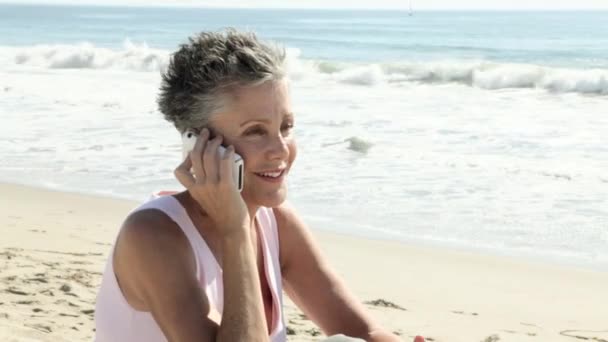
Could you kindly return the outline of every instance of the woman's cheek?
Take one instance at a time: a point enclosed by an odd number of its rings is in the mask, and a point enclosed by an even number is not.
[[[289,158],[291,163],[293,163],[294,162],[296,158],[298,153],[298,149],[297,144],[295,138],[290,138],[290,139],[288,142],[288,147],[290,155]]]
[[[235,144],[235,149],[240,156],[242,157],[245,164],[245,168],[248,169],[248,166],[251,166],[255,159],[253,150],[251,145],[249,144],[242,144],[240,147],[236,145]]]

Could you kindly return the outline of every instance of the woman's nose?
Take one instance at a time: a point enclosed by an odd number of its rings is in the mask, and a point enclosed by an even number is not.
[[[288,140],[281,135],[279,135],[272,138],[271,147],[270,145],[269,154],[271,159],[286,159],[289,154]]]

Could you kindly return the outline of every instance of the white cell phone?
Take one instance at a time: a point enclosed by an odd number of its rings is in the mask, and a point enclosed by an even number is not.
[[[233,178],[239,192],[241,192],[243,188],[244,178],[244,162],[241,156],[235,152],[234,155]],[[182,134],[182,151],[183,159],[185,159],[189,152],[194,148],[198,135],[194,131],[188,130]],[[220,156],[223,157],[225,152],[226,152],[226,148],[220,145],[219,148]]]

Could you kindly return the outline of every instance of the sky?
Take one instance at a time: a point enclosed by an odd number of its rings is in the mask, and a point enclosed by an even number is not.
[[[354,9],[405,9],[409,7],[409,0],[255,0],[136,0],[0,0],[0,3],[41,4],[64,4],[130,6],[186,6],[205,7],[268,8],[331,8]],[[529,10],[533,9],[556,10],[581,9],[601,9],[608,10],[608,0],[417,0],[411,0],[414,10],[444,10],[448,9],[457,10],[483,9],[494,10]]]

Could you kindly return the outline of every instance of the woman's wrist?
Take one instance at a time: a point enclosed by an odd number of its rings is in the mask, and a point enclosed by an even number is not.
[[[223,226],[219,229],[220,237],[222,244],[227,243],[232,243],[230,242],[238,243],[246,241],[250,238],[250,230],[247,224],[232,223],[234,224],[227,224]]]

